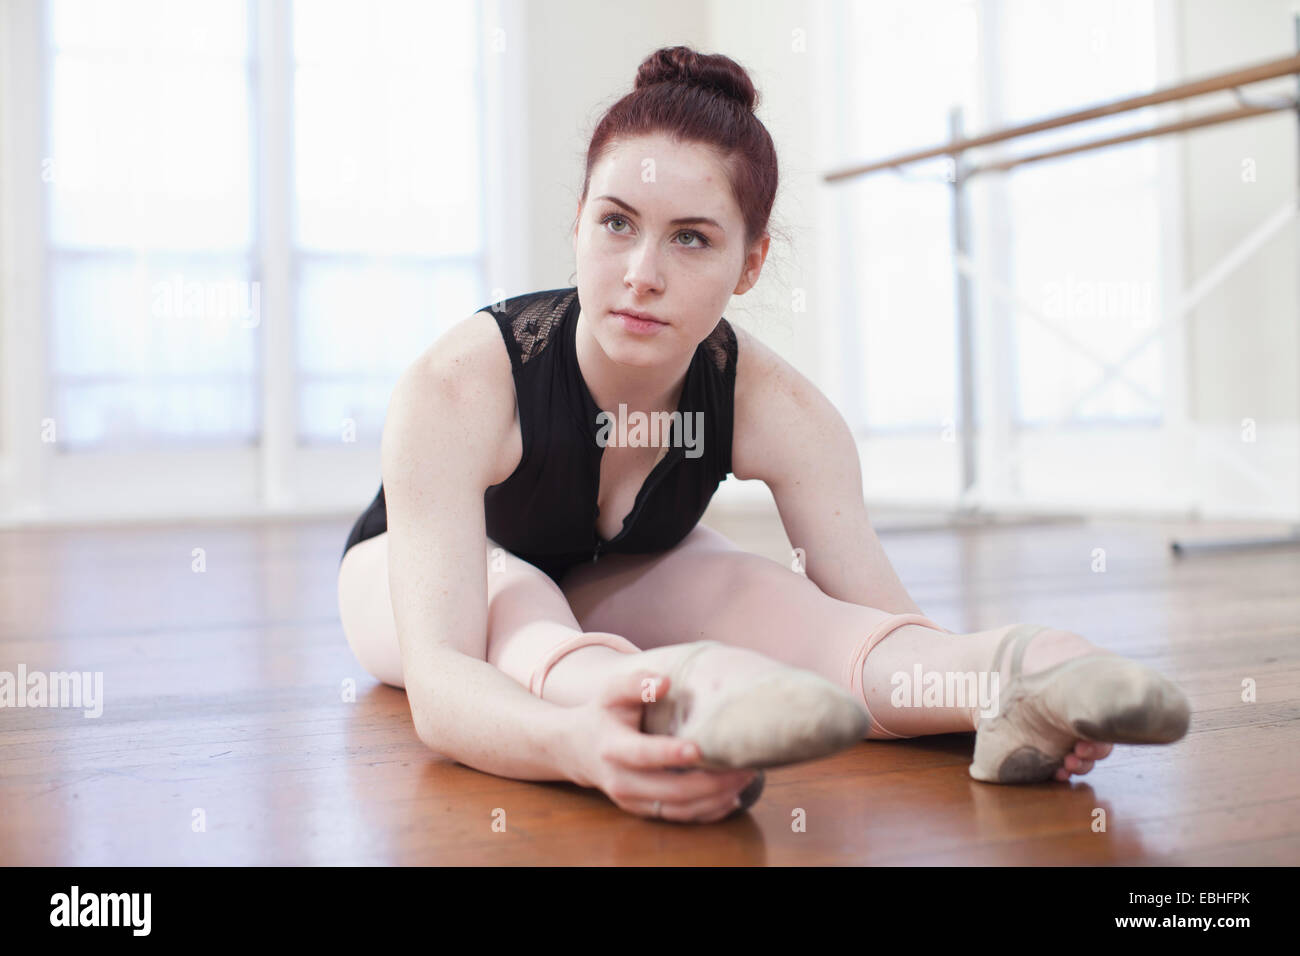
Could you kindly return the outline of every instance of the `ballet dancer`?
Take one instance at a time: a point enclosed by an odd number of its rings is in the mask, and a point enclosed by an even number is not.
[[[764,769],[822,757],[861,742],[973,731],[972,778],[989,783],[1037,783],[1088,773],[1117,743],[1164,744],[1183,737],[1190,717],[1187,699],[1169,680],[1072,632],[1023,622],[957,635],[925,616],[901,584],[868,519],[854,437],[836,408],[786,360],[721,315],[730,298],[755,287],[767,255],[778,167],[772,138],[754,113],[758,95],[745,69],[726,57],[675,47],[654,51],[639,67],[633,90],[608,109],[593,132],[572,234],[577,284],[496,301],[455,324],[406,370],[394,389],[381,439],[381,487],[351,530],[340,562],[338,594],[342,626],[357,660],[380,681],[405,689],[418,736],[430,748],[478,770],[519,779],[566,780],[598,789],[629,813],[681,822],[712,822],[746,810],[762,793]],[[699,520],[719,483],[729,475],[766,482],[796,555],[792,567],[746,551]]]

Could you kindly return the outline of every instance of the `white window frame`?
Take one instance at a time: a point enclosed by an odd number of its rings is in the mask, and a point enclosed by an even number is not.
[[[8,0],[0,6],[0,372],[0,526],[9,525],[359,513],[379,485],[379,453],[375,443],[300,444],[297,438],[294,330],[295,255],[290,227],[292,159],[291,99],[293,68],[288,3],[250,0],[250,87],[255,156],[252,184],[256,196],[280,196],[280,203],[257,202],[254,276],[261,284],[260,352],[261,440],[255,446],[190,449],[67,451],[41,440],[41,421],[53,416],[48,335],[50,299],[45,195],[40,177],[48,113],[47,10],[45,0]],[[484,276],[510,278],[529,275],[526,238],[508,226],[527,202],[519,137],[526,123],[522,0],[480,0],[485,220]],[[510,35],[509,51],[503,56],[496,40]]]

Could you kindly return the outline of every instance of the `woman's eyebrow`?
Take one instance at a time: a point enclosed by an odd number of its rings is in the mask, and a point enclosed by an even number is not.
[[[670,225],[710,224],[725,234],[725,228],[712,218],[698,217],[688,217],[671,220]],[[613,196],[603,195],[595,198],[608,200],[625,209],[634,215],[641,215],[638,211],[625,202]]]

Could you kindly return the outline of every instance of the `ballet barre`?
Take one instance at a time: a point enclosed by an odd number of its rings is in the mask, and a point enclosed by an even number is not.
[[[974,268],[970,246],[967,184],[977,175],[1006,172],[1030,164],[1284,111],[1294,112],[1300,133],[1300,96],[1251,101],[1240,91],[1243,86],[1287,76],[1300,76],[1300,13],[1294,18],[1297,53],[1136,95],[972,136],[964,135],[961,107],[954,107],[949,114],[949,142],[835,170],[824,174],[824,182],[837,183],[887,170],[897,172],[912,164],[942,157],[950,158],[947,180],[952,194],[952,224],[959,372],[960,455],[962,484],[957,505],[950,517],[958,524],[987,522],[993,516],[975,500],[976,480],[973,320],[970,287],[975,279],[994,297],[1063,334],[1012,293]],[[1219,91],[1232,91],[1238,106],[1075,144],[983,163],[969,161],[967,151],[1144,108],[1179,102]],[[1180,300],[1167,318],[1115,363],[1090,353],[1087,357],[1104,367],[1101,380],[1087,391],[1088,396],[1122,372],[1122,368],[1157,334],[1182,321],[1190,311],[1300,211],[1300,183],[1296,196],[1227,252]],[[1172,551],[1178,556],[1193,550],[1300,544],[1299,524],[1288,535],[1278,538],[1224,542],[1171,542]],[[1072,344],[1081,351],[1088,352],[1077,340]],[[1070,414],[1085,400],[1076,400]]]

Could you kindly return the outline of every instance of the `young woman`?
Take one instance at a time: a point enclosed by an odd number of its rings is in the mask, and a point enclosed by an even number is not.
[[[460,321],[413,363],[396,386],[383,431],[380,492],[351,530],[338,573],[342,624],[357,659],[379,680],[406,689],[417,734],[432,749],[485,772],[523,779],[563,779],[600,789],[627,812],[679,821],[713,822],[754,803],[763,785],[762,768],[823,756],[861,740],[975,731],[972,777],[991,782],[1032,782],[1086,773],[1119,742],[1170,742],[1186,733],[1187,699],[1165,678],[1066,631],[1017,624],[957,636],[924,616],[891,568],[866,514],[855,442],[838,411],[811,383],[760,341],[720,317],[729,299],[755,286],[768,251],[778,168],[772,139],[753,112],[758,97],[746,72],[731,59],[675,47],[658,50],[640,65],[634,90],[609,109],[593,133],[573,235],[578,285],[506,298]],[[698,520],[726,475],[766,481],[803,565],[794,569],[742,550]],[[895,697],[893,674],[980,675],[980,695]],[[642,426],[648,420],[672,424],[652,442]]]

